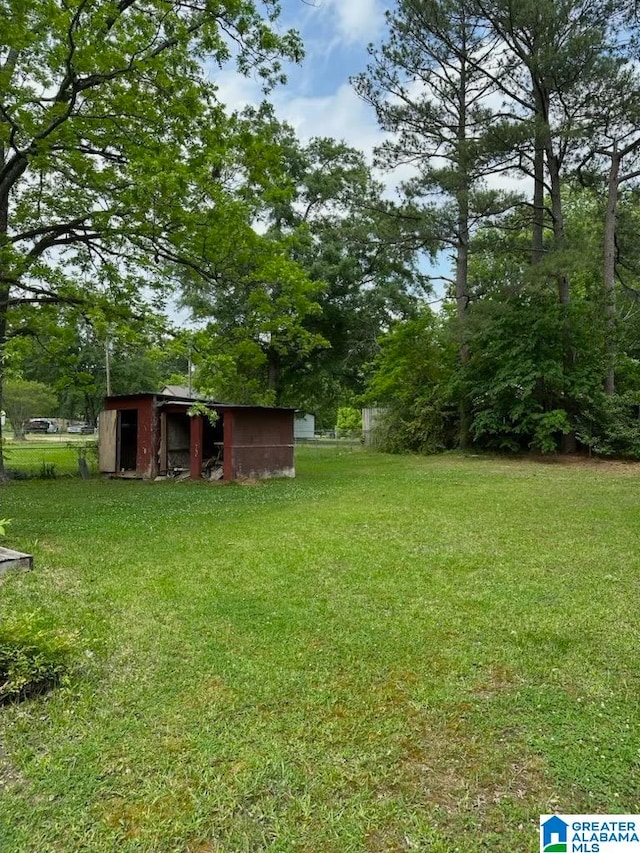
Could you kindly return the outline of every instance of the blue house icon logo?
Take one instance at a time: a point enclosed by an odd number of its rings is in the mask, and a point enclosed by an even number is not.
[[[557,816],[553,816],[546,821],[541,825],[542,841],[542,847],[543,853],[567,853],[567,842],[568,824]]]

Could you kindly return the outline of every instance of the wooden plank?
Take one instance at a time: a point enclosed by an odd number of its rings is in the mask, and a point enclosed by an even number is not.
[[[0,574],[12,569],[27,570],[32,570],[33,566],[33,557],[27,554],[9,549],[0,547]]]
[[[99,471],[105,473],[112,473],[116,471],[116,450],[117,420],[118,412],[114,410],[101,411],[99,418]]]

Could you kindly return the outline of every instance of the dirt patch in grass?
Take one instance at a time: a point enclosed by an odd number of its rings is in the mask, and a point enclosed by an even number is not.
[[[402,745],[403,753],[397,769],[397,784],[403,795],[434,815],[434,820],[443,834],[452,836],[471,826],[482,838],[505,831],[506,823],[533,815],[552,812],[558,808],[559,798],[540,758],[527,753],[519,739],[518,732],[513,730],[489,731],[479,726],[477,708],[470,701],[450,710],[445,718],[429,711],[412,713],[409,730]]]
[[[623,474],[640,474],[640,461],[602,458],[578,454],[561,455],[557,454],[532,454],[526,457],[526,461],[536,464],[551,465],[558,465],[572,467],[583,467]]]
[[[376,794],[378,799],[403,802],[410,812],[427,815],[438,834],[455,846],[454,841],[461,836],[489,839],[521,832],[524,841],[530,833],[532,817],[560,809],[560,798],[543,759],[527,750],[518,728],[493,729],[487,725],[483,707],[495,697],[515,688],[517,679],[509,668],[495,667],[470,695],[468,701],[444,706],[423,706],[411,700],[412,682],[399,678],[374,687],[381,717],[400,712],[403,718],[404,733],[397,740],[397,756],[393,770],[385,775]],[[411,848],[411,843],[397,835],[397,826],[389,828],[389,832],[379,826],[367,838],[367,851],[400,851]]]

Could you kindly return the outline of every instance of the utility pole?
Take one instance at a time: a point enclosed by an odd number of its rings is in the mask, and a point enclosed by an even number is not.
[[[110,364],[110,339],[108,331],[105,340],[105,352],[106,374],[106,392],[107,396],[111,396],[111,387]]]

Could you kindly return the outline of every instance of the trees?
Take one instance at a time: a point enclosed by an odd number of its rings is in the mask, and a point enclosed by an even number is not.
[[[286,246],[277,241],[262,237],[250,229],[244,229],[240,227],[235,233],[229,232],[227,245],[222,245],[219,232],[214,257],[208,257],[212,275],[192,275],[188,269],[183,276],[183,304],[191,309],[194,319],[207,322],[205,328],[194,335],[195,349],[198,354],[197,387],[214,398],[241,403],[266,404],[282,403],[282,372],[285,364],[295,358],[303,358],[324,342],[321,336],[305,327],[304,320],[320,309],[316,301],[320,286],[310,280],[301,268],[287,256]]]
[[[286,244],[290,258],[300,265],[318,288],[316,299],[320,309],[304,318],[304,328],[327,343],[315,350],[312,357],[301,351],[282,365],[283,399],[315,412],[320,422],[333,427],[338,407],[351,404],[354,395],[363,391],[366,368],[378,351],[378,337],[397,318],[411,316],[416,310],[417,299],[429,288],[418,264],[419,252],[432,251],[433,241],[430,222],[417,223],[414,218],[404,218],[392,203],[384,198],[382,185],[375,178],[362,153],[344,143],[326,138],[315,138],[303,146],[283,128],[283,156],[289,178],[288,190],[275,203],[267,204],[263,214],[269,225],[269,236]]]
[[[532,233],[532,261],[538,264],[550,247],[543,247],[546,224],[550,225],[554,250],[562,250],[564,243],[564,220],[561,188],[564,169],[589,134],[586,119],[588,107],[594,95],[617,68],[615,33],[619,18],[619,3],[614,0],[477,0],[477,6],[489,30],[501,45],[501,56],[495,71],[488,67],[485,71],[506,99],[507,120],[523,127],[525,144],[519,148],[519,166],[534,182]],[[557,280],[559,302],[566,305],[570,300],[570,283],[566,276],[558,275]],[[551,209],[545,210],[544,195],[548,192]]]
[[[511,203],[502,193],[488,191],[485,180],[498,166],[500,156],[485,143],[492,116],[489,97],[496,89],[496,80],[485,71],[498,47],[497,35],[489,34],[474,0],[425,2],[421,0],[401,0],[395,10],[387,13],[389,39],[378,49],[371,49],[371,63],[367,72],[354,80],[358,93],[374,107],[381,127],[393,135],[378,150],[378,161],[385,167],[411,166],[415,175],[404,184],[405,197],[415,206],[417,218],[431,217],[437,209],[436,231],[440,244],[453,249],[455,277],[454,294],[457,315],[460,362],[464,363],[468,355],[465,327],[465,316],[469,301],[468,276],[469,248],[472,231],[481,222],[505,209]],[[464,446],[468,439],[467,401],[461,400],[460,441]]]
[[[530,167],[524,170],[534,181],[532,229],[532,263],[542,265],[541,274],[556,282],[563,342],[562,356],[565,372],[569,373],[577,352],[567,306],[571,303],[571,277],[565,256],[567,249],[563,192],[567,169],[575,168],[599,125],[602,129],[602,115],[594,122],[593,103],[604,89],[612,94],[625,59],[621,52],[620,27],[625,19],[625,6],[616,0],[527,0],[517,3],[512,0],[478,0],[478,6],[492,33],[500,39],[504,49],[497,74],[489,72],[508,102],[512,122],[520,124],[529,138],[521,151]],[[569,423],[576,421],[578,402],[564,395],[555,402],[565,412]],[[568,429],[564,442],[567,450],[574,450],[574,432]],[[608,383],[611,388],[612,375],[610,370]]]
[[[172,368],[172,359],[166,352],[167,348],[151,318],[147,317],[144,329],[121,325],[108,326],[97,322],[89,325],[76,308],[65,306],[39,307],[37,336],[19,336],[8,342],[6,350],[10,367],[9,375],[44,384],[56,394],[58,402],[54,414],[67,419],[79,418],[93,424],[102,408],[104,398],[107,393],[107,359],[110,367],[110,393],[120,394],[159,390]]]
[[[85,0],[34,2],[6,0],[0,9],[0,354],[0,400],[2,395],[3,349],[8,337],[22,331],[11,324],[10,312],[17,307],[64,303],[100,307],[116,300],[140,312],[146,287],[166,286],[183,266],[205,276],[211,266],[199,262],[206,248],[203,230],[213,216],[220,228],[226,209],[233,207],[231,189],[233,177],[249,168],[238,154],[243,143],[216,98],[215,85],[207,81],[203,62],[219,65],[234,59],[241,71],[256,70],[268,88],[282,77],[281,58],[297,59],[302,51],[295,33],[278,34],[273,26],[279,10],[275,2],[184,0]]]
[[[604,384],[607,396],[615,394],[615,374],[617,323],[616,275],[619,267],[621,241],[618,240],[618,219],[621,193],[629,183],[640,177],[640,133],[637,128],[640,115],[640,79],[632,63],[621,66],[617,75],[596,93],[589,107],[590,124],[592,129],[591,142],[578,169],[578,175],[582,183],[599,190],[606,199],[602,216],[604,227],[602,266],[602,278],[605,314],[607,318],[607,360]]]
[[[382,126],[394,134],[381,150],[389,165],[413,165],[417,176],[404,184],[409,197],[423,192],[423,210],[435,211],[447,235],[454,235],[457,319],[443,324],[463,344],[449,382],[463,402],[460,414],[462,436],[466,420],[476,445],[572,449],[605,412],[601,386],[612,395],[616,364],[625,364],[625,389],[631,372],[615,342],[630,338],[616,309],[624,267],[628,305],[635,286],[634,246],[625,236],[636,199],[630,189],[638,177],[637,108],[640,86],[634,63],[637,28],[627,4],[616,0],[474,0],[453,6],[439,0],[403,0],[389,16],[389,42],[372,53],[374,63],[356,85],[375,108]],[[469,202],[484,180],[495,186],[501,177],[525,177],[530,198],[521,197],[509,213],[506,200],[500,216],[473,219]],[[576,173],[591,193],[576,189]],[[627,226],[619,227],[621,202]],[[455,228],[446,206],[456,211]],[[466,136],[460,121],[468,119]]]
[[[6,380],[4,391],[4,404],[7,418],[13,427],[14,435],[17,440],[25,440],[25,428],[30,418],[47,414],[52,414],[56,407],[57,403],[55,396],[47,386],[40,382],[17,379]]]
[[[364,399],[372,405],[385,407],[386,412],[382,417],[380,446],[387,451],[435,452],[450,446],[457,440],[455,396],[453,384],[456,362],[456,348],[446,332],[445,323],[427,308],[413,318],[397,324],[384,336],[369,379]]]

